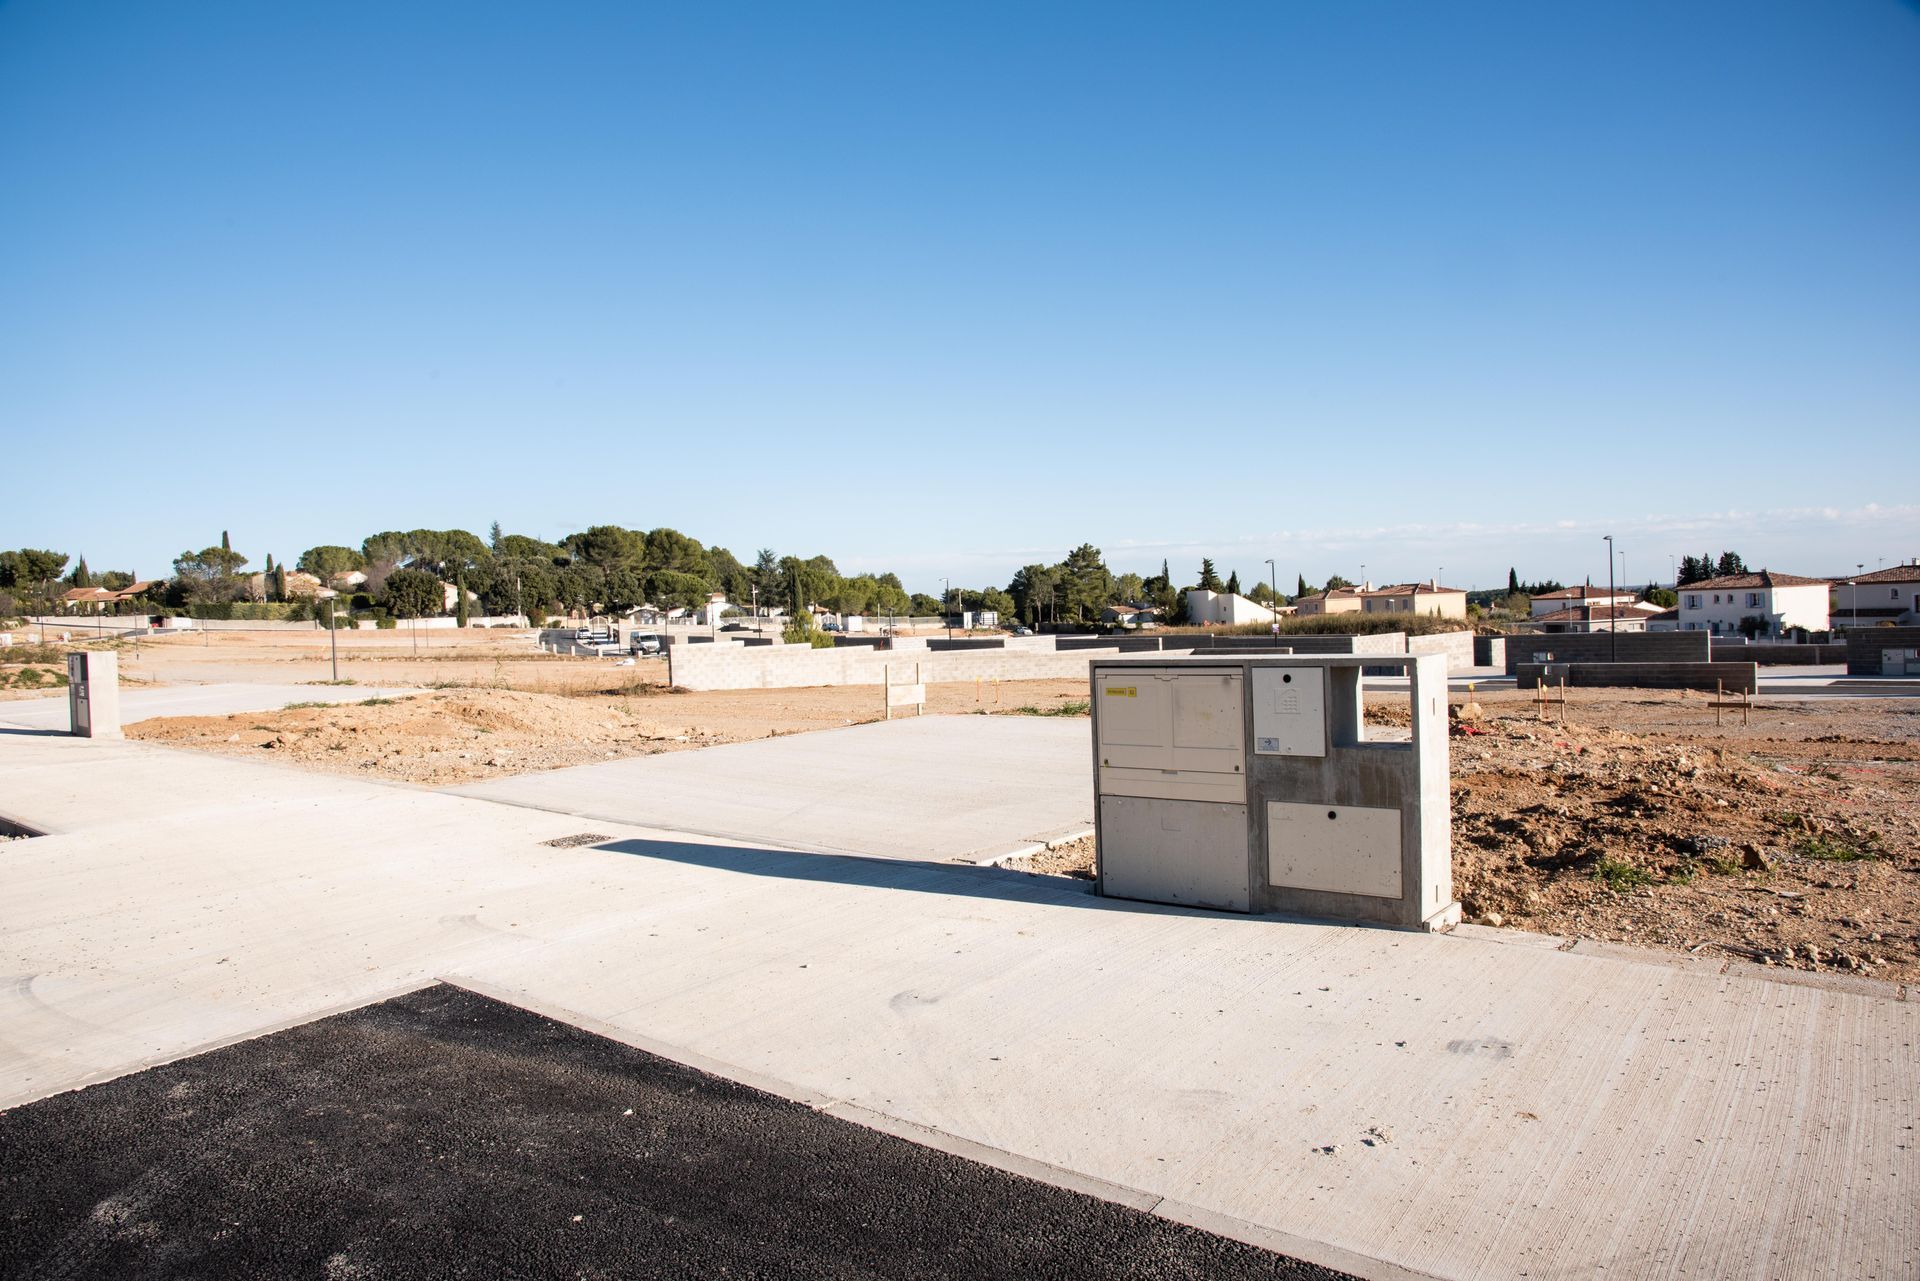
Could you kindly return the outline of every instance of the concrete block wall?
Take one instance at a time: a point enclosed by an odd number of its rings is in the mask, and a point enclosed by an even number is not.
[[[806,646],[734,647],[673,647],[669,653],[669,683],[677,687],[700,690],[882,684],[887,665],[896,667],[896,676],[905,679],[914,663],[920,664],[921,680],[929,682],[1086,678],[1089,659],[1115,650],[1057,653],[1040,651],[972,650],[917,654],[856,648],[816,650]]]
[[[1449,671],[1461,671],[1475,665],[1475,637],[1471,632],[1462,631],[1406,636],[1406,652],[1410,654],[1438,653],[1446,656]]]
[[[1847,674],[1851,676],[1880,676],[1885,674],[1882,669],[1883,650],[1891,649],[1920,648],[1920,627],[1871,627],[1848,632],[1846,637],[1847,655]]]
[[[1473,658],[1475,666],[1504,668],[1509,638],[1497,636],[1474,636],[1473,641]]]
[[[1565,671],[1568,688],[1597,688],[1690,689],[1708,691],[1723,688],[1727,693],[1757,692],[1757,664],[1750,662],[1624,662],[1616,663],[1603,662],[1556,664],[1521,663],[1515,673],[1518,689],[1537,688],[1548,671]]]
[[[1551,653],[1554,663],[1606,663],[1613,660],[1610,643],[1616,639],[1618,663],[1706,663],[1712,660],[1709,632],[1621,633],[1615,638],[1606,633],[1590,634],[1517,635],[1506,638],[1505,671],[1517,677],[1521,665],[1536,663],[1535,654]]]
[[[1713,646],[1714,661],[1749,661],[1762,665],[1821,665],[1843,663],[1847,657],[1845,644],[1836,642],[1820,644],[1771,643],[1732,645],[1717,644]]]

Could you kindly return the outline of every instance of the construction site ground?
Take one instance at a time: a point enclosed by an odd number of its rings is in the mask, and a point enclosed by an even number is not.
[[[1714,711],[1712,695],[1657,691],[1570,691],[1566,706],[1542,715],[1528,694],[1506,690],[1476,695],[1484,715],[1453,738],[1454,886],[1470,921],[1552,934],[1908,982],[1920,980],[1920,699],[1757,700],[1750,711]],[[668,690],[664,661],[643,659],[631,666],[542,655],[506,633],[406,635],[405,631],[342,636],[341,678],[367,688],[363,703],[148,721],[129,727],[129,736],[254,759],[274,759],[339,773],[439,786],[625,757],[830,728],[881,718],[877,686],[688,693]],[[127,682],[214,681],[326,682],[331,676],[324,635],[253,633],[121,645]],[[1068,680],[930,686],[928,713],[1085,715],[1085,683]],[[1084,875],[1096,857],[1090,841],[1042,855],[1033,871]],[[1370,695],[1369,721],[1387,730],[1404,716],[1404,695]],[[380,686],[428,686],[428,693],[389,700]]]

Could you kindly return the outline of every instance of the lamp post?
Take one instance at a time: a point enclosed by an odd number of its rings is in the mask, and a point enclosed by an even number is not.
[[[946,624],[947,638],[951,641],[953,634],[952,617],[951,606],[952,608],[950,579],[943,577],[943,589],[942,606]]]
[[[760,617],[757,604],[757,585],[751,585],[750,590],[753,610],[755,618],[755,631],[757,637],[761,631]]]
[[[1612,599],[1615,593],[1614,560],[1614,535],[1603,536],[1608,546],[1609,574],[1609,631],[1610,635],[1609,662],[1617,662],[1617,612]]]
[[[335,597],[328,597],[329,616],[330,657],[332,674],[331,683],[337,685],[339,681],[337,655],[337,616],[335,606]]]

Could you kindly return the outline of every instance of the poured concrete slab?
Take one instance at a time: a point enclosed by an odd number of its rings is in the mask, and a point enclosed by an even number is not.
[[[455,794],[604,820],[788,847],[912,859],[984,861],[1090,826],[1093,814],[1089,722],[1082,718],[935,715],[495,779],[447,789]]]
[[[983,868],[750,848],[535,810],[144,745],[0,733],[0,812],[55,834],[0,846],[0,1108],[443,979],[880,1127],[1369,1277],[1908,1277],[1920,1270],[1920,1006],[1893,986],[1838,991],[1488,936],[1428,936],[1101,901],[1079,883]],[[586,830],[608,838],[580,848],[544,844]]]
[[[296,702],[355,703],[375,697],[392,698],[406,697],[426,692],[418,689],[234,683],[230,684],[177,685],[145,688],[123,684],[120,691],[120,720],[123,725],[164,717],[221,716],[247,712],[276,710]],[[69,727],[68,701],[64,693],[54,698],[0,701],[0,724],[30,729],[66,731]]]

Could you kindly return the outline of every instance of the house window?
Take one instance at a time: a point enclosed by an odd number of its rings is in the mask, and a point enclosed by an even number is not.
[[[1761,604],[1761,598],[1759,593],[1753,593],[1751,592],[1747,594],[1747,599],[1746,603],[1748,608],[1758,608]]]

